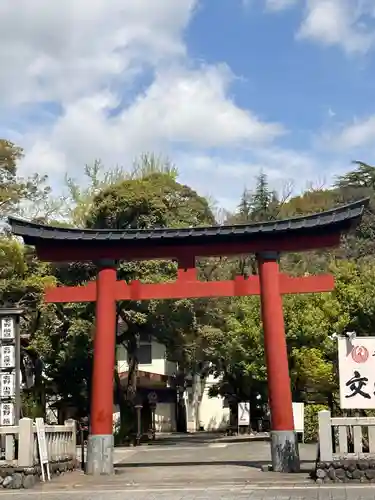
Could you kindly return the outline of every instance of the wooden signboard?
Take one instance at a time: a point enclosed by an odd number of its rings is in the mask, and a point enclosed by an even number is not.
[[[304,406],[305,406],[303,402],[293,402],[292,405],[293,411],[294,429],[296,433],[302,434],[302,442],[304,442]]]
[[[50,476],[49,463],[48,453],[46,439],[45,430],[45,426],[43,418],[36,418],[35,421],[37,436],[38,448],[41,467],[42,475],[42,481],[45,482],[45,475],[44,466],[46,466],[48,480],[51,480]]]
[[[249,426],[250,424],[250,402],[239,402],[238,405],[238,426]]]

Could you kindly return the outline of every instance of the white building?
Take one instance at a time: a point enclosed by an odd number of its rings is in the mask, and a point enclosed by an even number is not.
[[[148,396],[151,392],[156,394],[157,400],[155,414],[156,432],[168,432],[185,431],[194,432],[199,430],[212,431],[226,428],[229,422],[229,409],[224,403],[223,398],[219,397],[209,398],[208,393],[209,389],[215,382],[214,376],[209,376],[204,381],[198,376],[193,378],[192,387],[186,389],[183,395],[183,404],[177,405],[176,375],[177,369],[176,364],[166,360],[166,347],[150,338],[141,338],[138,354],[139,365],[138,369],[137,392],[141,395],[144,407],[142,411],[144,415],[143,421],[150,419],[146,416]],[[125,347],[119,346],[117,350],[117,366],[120,377],[126,383],[128,370],[127,353]],[[186,415],[181,415],[181,407]],[[179,417],[177,408],[180,409]]]
[[[195,376],[193,382],[192,388],[186,388],[185,396],[187,415],[187,432],[194,432],[198,430],[211,431],[216,431],[228,428],[230,417],[230,411],[223,398],[219,396],[209,398],[209,390],[217,381],[214,376],[210,375],[202,380],[200,376]]]

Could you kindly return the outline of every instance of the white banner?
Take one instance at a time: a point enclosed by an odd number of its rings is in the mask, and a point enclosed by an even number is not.
[[[358,337],[351,340],[344,338],[339,338],[338,343],[339,374],[340,388],[340,405],[342,409],[371,409],[375,408],[375,337]]]
[[[292,404],[293,412],[294,426],[295,432],[300,433],[304,433],[304,403],[302,402],[293,402]]]
[[[242,402],[238,403],[238,426],[249,426],[250,422],[250,402]]]

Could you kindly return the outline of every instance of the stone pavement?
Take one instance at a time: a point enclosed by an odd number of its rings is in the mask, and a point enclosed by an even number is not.
[[[261,441],[252,442],[238,442],[226,443],[218,442],[204,443],[192,442],[183,446],[157,446],[116,449],[117,474],[113,478],[94,479],[79,473],[71,475],[70,483],[80,488],[92,483],[110,486],[116,489],[121,484],[156,486],[201,485],[207,486],[226,485],[267,484],[276,480],[280,483],[295,484],[310,484],[309,473],[313,468],[316,455],[316,445],[302,445],[300,451],[303,469],[301,474],[280,474],[269,472],[262,472],[261,467],[270,463],[270,447],[269,442]],[[52,484],[56,485],[60,483],[59,479]]]
[[[205,500],[239,500],[244,499],[263,500],[361,500],[375,500],[375,487],[366,485],[353,487],[344,485],[330,486],[317,486],[309,478],[309,472],[313,466],[316,453],[316,445],[301,445],[300,452],[304,471],[299,474],[281,474],[261,471],[260,466],[270,463],[270,450],[269,443],[264,441],[242,442],[226,442],[190,440],[182,445],[148,446],[136,448],[117,448],[115,455],[117,463],[115,476],[109,477],[90,478],[79,471],[58,478],[27,493],[31,498],[50,500]],[[23,500],[25,493],[5,491],[1,494],[11,496],[13,500]]]
[[[30,500],[136,500],[264,500],[375,500],[375,488],[370,486],[360,486],[353,486],[318,487],[314,486],[284,487],[259,487],[249,486],[220,488],[216,487],[199,488],[195,487],[186,488],[136,489],[107,490],[109,489],[50,491],[28,491],[27,495]],[[1,493],[5,498],[9,497],[13,500],[24,500],[26,492],[9,491],[5,490]]]
[[[262,433],[251,433],[253,434],[243,433],[229,436],[224,434],[223,432],[206,432],[189,433],[158,433],[156,436],[156,440],[149,443],[150,446],[165,445],[176,445],[181,446],[199,444],[207,444],[217,442],[227,443],[238,442],[244,442],[261,440],[265,440],[269,439],[269,433],[266,432]]]

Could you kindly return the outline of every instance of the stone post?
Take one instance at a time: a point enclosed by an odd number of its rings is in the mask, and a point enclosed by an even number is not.
[[[330,411],[321,411],[318,413],[319,427],[319,440],[320,462],[332,462],[333,458],[332,432],[331,427],[331,415]]]
[[[67,426],[71,427],[72,435],[72,439],[70,440],[69,447],[69,455],[70,453],[72,459],[75,460],[77,459],[77,430],[76,421],[72,419],[67,419],[69,420],[65,421],[65,426]]]
[[[34,449],[34,436],[33,423],[32,419],[28,418],[22,418],[19,422],[19,434],[18,457],[18,467],[32,467],[34,464],[34,459],[33,455]]]

